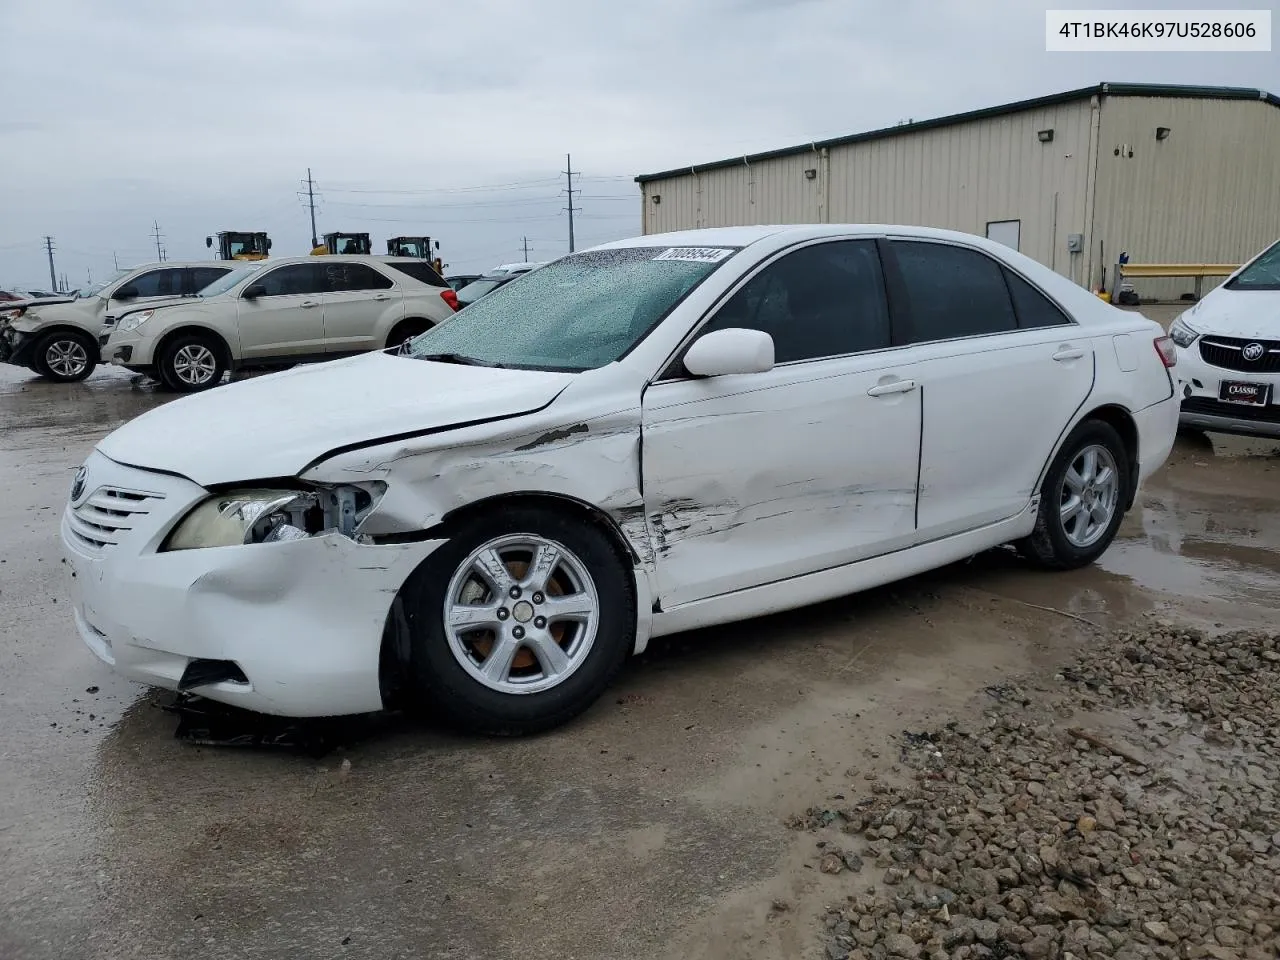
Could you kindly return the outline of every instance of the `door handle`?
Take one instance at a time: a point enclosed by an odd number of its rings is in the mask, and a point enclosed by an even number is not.
[[[911,392],[916,389],[916,381],[908,379],[900,379],[891,382],[878,384],[867,391],[868,396],[877,397]]]
[[[386,301],[390,299],[390,295],[382,294],[380,295],[376,295],[373,299],[377,301]]]
[[[299,306],[304,309],[308,309],[313,308],[319,306],[318,302],[312,301],[303,301]]]
[[[1065,343],[1052,355],[1052,359],[1059,362],[1082,358],[1085,354],[1085,349],[1074,347]]]

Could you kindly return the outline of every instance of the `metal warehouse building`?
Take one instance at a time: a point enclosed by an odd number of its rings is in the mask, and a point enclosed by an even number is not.
[[[1045,97],[808,144],[640,176],[645,234],[708,226],[809,222],[898,223],[943,227],[991,237],[1016,248],[1086,287],[1097,288],[1105,267],[1109,289],[1117,256],[1125,250],[1133,263],[1239,263],[1280,237],[1280,98],[1256,89],[1105,83]],[[1191,289],[1192,280],[1139,280],[1142,296],[1172,297]]]

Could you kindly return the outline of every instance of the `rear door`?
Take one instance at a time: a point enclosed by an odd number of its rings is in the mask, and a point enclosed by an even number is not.
[[[265,294],[252,300],[241,296],[238,302],[238,323],[242,359],[247,360],[319,355],[324,352],[324,329],[321,299],[325,281],[319,263],[289,264],[262,272],[251,284],[265,288]]]
[[[395,322],[403,318],[403,298],[398,286],[389,278],[373,267],[365,263],[328,260],[324,263],[323,270],[326,291],[323,296],[325,349],[327,353],[339,354],[372,350],[385,346],[385,337]]]
[[[904,546],[913,539],[920,418],[919,397],[902,353],[891,349],[890,323],[875,240],[842,240],[809,245],[781,255],[746,280],[698,333],[728,328],[762,329],[774,339],[775,367],[766,373],[693,379],[678,366],[645,391],[642,407],[642,480],[650,534],[655,544],[659,599],[668,607],[844,564]]]
[[[1091,392],[1094,376],[1093,344],[1059,307],[1027,280],[982,251],[948,242],[898,239],[886,244],[896,302],[902,309],[907,342],[912,343],[912,372],[921,386],[923,418],[917,533],[921,542],[944,537],[1013,516],[1025,508],[1066,424]]]

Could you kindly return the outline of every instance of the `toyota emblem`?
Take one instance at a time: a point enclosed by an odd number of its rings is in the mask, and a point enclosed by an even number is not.
[[[1262,358],[1264,352],[1264,347],[1261,343],[1253,342],[1244,346],[1242,352],[1243,358],[1248,361],[1256,361]]]
[[[70,492],[70,498],[73,503],[78,500],[84,493],[87,477],[87,471],[85,466],[81,466],[76,473],[74,477]]]

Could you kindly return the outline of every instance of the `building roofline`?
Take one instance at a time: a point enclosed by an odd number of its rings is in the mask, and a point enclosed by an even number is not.
[[[1101,83],[1095,85],[921,121],[911,122],[864,132],[654,173],[637,175],[635,181],[640,183],[791,156],[817,150],[874,140],[1022,112],[1087,99],[1094,96],[1159,97],[1186,99],[1243,100],[1260,100],[1280,109],[1280,97],[1263,90],[1246,88],[1165,84],[1119,83]]]

